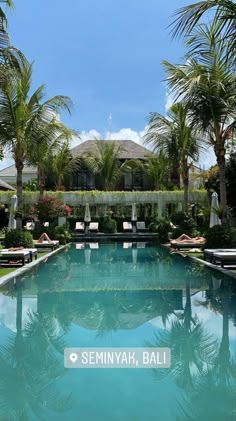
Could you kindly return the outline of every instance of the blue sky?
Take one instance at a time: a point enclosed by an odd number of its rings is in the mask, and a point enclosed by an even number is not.
[[[164,113],[168,99],[164,81],[165,76],[160,61],[165,60],[178,64],[185,52],[181,41],[173,41],[166,28],[171,21],[175,10],[192,2],[183,0],[69,0],[65,3],[57,0],[15,0],[15,10],[9,14],[9,28],[12,44],[21,49],[30,61],[34,61],[34,87],[46,82],[48,97],[58,94],[69,95],[75,103],[72,116],[62,116],[63,121],[81,133],[81,138],[85,139],[100,135],[105,138],[132,138],[140,143],[150,110]]]

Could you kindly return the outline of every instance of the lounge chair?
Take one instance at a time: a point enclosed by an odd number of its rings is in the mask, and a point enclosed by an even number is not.
[[[43,225],[45,227],[49,227],[49,222],[44,222]]]
[[[205,238],[201,237],[196,237],[192,238],[186,235],[187,234],[182,234],[181,236],[174,240],[171,240],[170,243],[173,248],[181,250],[179,249],[183,248],[182,249],[201,248],[205,245]]]
[[[26,262],[31,262],[32,260],[31,261],[32,256],[29,251],[21,250],[17,251],[1,251],[0,254],[0,261],[6,264],[16,264],[20,263],[23,267],[24,266]]]
[[[37,250],[46,249],[50,249],[52,251],[58,248],[59,248],[59,242],[58,240],[50,241],[50,242],[48,241],[38,242],[38,240],[33,240],[34,244],[37,249]]]
[[[24,252],[29,252],[30,254],[30,261],[32,262],[34,257],[35,261],[37,258],[37,249],[35,248],[23,248],[20,250],[14,250],[14,251],[10,249],[4,249],[0,250],[0,253],[6,253],[19,251],[19,252],[23,251]]]
[[[231,252],[236,253],[236,249],[204,249],[203,254],[204,252],[204,260],[210,260],[208,261],[212,263],[214,254],[217,253],[229,253]]]
[[[136,223],[137,231],[139,232],[143,232],[147,231],[147,229],[144,221],[137,221]]]
[[[84,232],[85,230],[85,223],[83,222],[76,222],[75,231],[80,232]]]
[[[25,229],[29,231],[30,231],[34,230],[35,226],[35,223],[33,222],[27,222],[25,226]]]
[[[236,252],[218,252],[213,254],[212,263],[216,265],[218,261],[220,263],[222,268],[227,264],[230,265],[236,265]]]
[[[130,222],[123,222],[123,231],[126,232],[132,232],[133,230],[132,223]]]
[[[137,248],[145,248],[146,246],[146,242],[137,242]]]
[[[98,228],[99,224],[96,222],[90,222],[88,230],[90,231],[88,232],[98,232]]]

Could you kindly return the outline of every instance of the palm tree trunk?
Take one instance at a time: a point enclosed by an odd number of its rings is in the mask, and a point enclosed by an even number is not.
[[[227,199],[226,182],[226,178],[225,157],[225,150],[226,149],[222,148],[219,150],[215,150],[215,151],[217,158],[217,162],[219,169],[220,189],[220,202],[222,209],[222,223],[225,224],[228,222],[228,214]]]
[[[184,191],[184,210],[187,214],[188,213],[188,209],[189,191],[189,177],[188,166],[187,162],[183,162],[182,167],[182,176]]]
[[[45,178],[43,169],[39,166],[38,167],[38,176],[39,192],[40,192],[39,197],[41,199],[43,198],[45,186]]]
[[[16,181],[17,191],[17,209],[16,226],[17,230],[22,230],[22,226],[23,206],[23,187],[22,176],[24,165],[22,160],[21,159],[17,159],[19,160],[16,160],[15,164],[17,171],[17,177]]]

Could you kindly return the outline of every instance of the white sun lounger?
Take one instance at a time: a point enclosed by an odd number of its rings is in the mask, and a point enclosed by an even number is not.
[[[143,231],[141,232],[147,231],[147,229],[144,221],[137,221],[136,223],[137,231],[140,231],[138,232]]]
[[[31,256],[32,256],[29,251],[19,250],[21,251],[1,251],[0,254],[0,260],[8,263],[12,261],[15,262],[21,261],[22,266],[24,266],[26,262],[30,262],[31,260]]]
[[[25,248],[21,250],[19,250],[19,252],[23,251],[24,252],[29,252],[31,256],[31,261],[32,261],[34,257],[36,261],[37,257],[37,249],[35,248]],[[2,249],[1,251],[0,249],[0,253],[7,253],[12,252],[8,249]],[[17,252],[16,251],[14,252],[13,250],[13,253]]]
[[[98,232],[98,225],[100,225],[96,222],[90,222],[89,227],[89,231]]]
[[[218,252],[213,254],[212,263],[215,264],[218,262],[220,262],[222,268],[227,264],[235,265],[236,263],[236,252]]]
[[[208,258],[211,263],[213,258],[213,257],[215,253],[229,253],[231,252],[236,253],[236,249],[204,249],[203,254],[204,252],[204,258],[206,261]]]
[[[76,222],[75,231],[77,231],[84,232],[85,228],[85,223],[83,222]]]
[[[132,223],[130,222],[123,222],[123,231],[133,232],[132,231]]]

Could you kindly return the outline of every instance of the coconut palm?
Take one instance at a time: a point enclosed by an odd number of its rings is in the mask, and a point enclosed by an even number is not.
[[[68,97],[56,96],[43,102],[42,101],[45,95],[44,90],[44,85],[40,86],[32,95],[30,95],[32,75],[32,65],[26,63],[21,73],[15,72],[0,87],[0,144],[4,147],[9,149],[15,162],[17,173],[17,213],[16,217],[17,221],[17,229],[22,229],[22,210],[23,206],[22,187],[22,173],[24,165],[30,146],[36,142],[38,133],[37,124],[47,124],[55,118],[55,113],[57,113],[62,109],[70,110],[71,101]]]
[[[219,169],[220,185],[220,195],[221,205],[223,210],[222,221],[227,223],[227,217],[228,213],[226,191],[225,158],[227,142],[231,142],[235,134],[236,126],[236,76],[232,69],[230,62],[226,60],[226,55],[225,42],[217,33],[217,25],[215,22],[209,27],[203,25],[199,26],[188,40],[189,53],[186,64],[179,66],[175,66],[167,62],[163,62],[167,75],[167,81],[170,88],[189,108],[189,116],[191,123],[207,141],[214,149]]]
[[[202,17],[206,12],[213,11],[214,13],[214,18],[219,24],[218,28],[218,32],[221,32],[228,44],[229,49],[228,52],[232,58],[235,56],[236,46],[236,5],[234,1],[230,0],[206,0],[191,4],[180,9],[176,11],[174,20],[171,25],[172,27],[172,32],[174,36],[181,35],[189,35]]]
[[[52,158],[52,169],[55,182],[55,186],[57,190],[64,190],[65,186],[65,183],[69,176],[75,172],[80,166],[80,161],[75,159],[73,159],[73,157],[70,151],[68,142],[64,142],[58,149]]]
[[[162,190],[166,188],[170,177],[170,168],[171,164],[169,158],[165,155],[163,151],[161,150],[158,154],[157,156],[152,157],[148,157],[147,160],[142,165],[143,172],[147,175],[154,190]]]
[[[84,162],[91,172],[96,175],[99,183],[103,190],[108,191],[113,189],[116,183],[122,175],[122,168],[125,166],[120,164],[119,158],[121,151],[124,150],[121,146],[116,144],[115,142],[100,140],[96,140],[94,149],[90,152],[84,157]]]
[[[184,189],[184,208],[186,212],[188,209],[188,200],[189,178],[189,170],[194,161],[197,161],[200,149],[202,149],[204,145],[193,125],[188,122],[188,108],[181,103],[175,103],[170,109],[166,117],[158,113],[151,113],[149,118],[148,129],[145,139],[145,143],[151,145],[155,151],[162,150],[166,156],[173,159],[178,163],[180,174],[182,178]]]
[[[50,177],[52,177],[52,171],[56,180],[57,188],[62,186],[62,181],[65,174],[67,174],[71,161],[71,157],[68,151],[68,143],[72,138],[75,132],[66,127],[63,123],[59,122],[57,118],[53,118],[48,124],[37,124],[36,131],[38,132],[38,136],[34,136],[33,142],[30,146],[27,156],[27,160],[30,165],[36,165],[38,169],[38,182],[40,194],[40,198],[42,198],[44,193],[46,175],[50,170]]]
[[[5,13],[2,7],[0,5],[0,49],[1,50],[9,45],[9,38],[7,32],[7,18]],[[12,0],[0,0],[0,4],[3,4],[9,7],[9,8],[13,8],[14,6]]]

